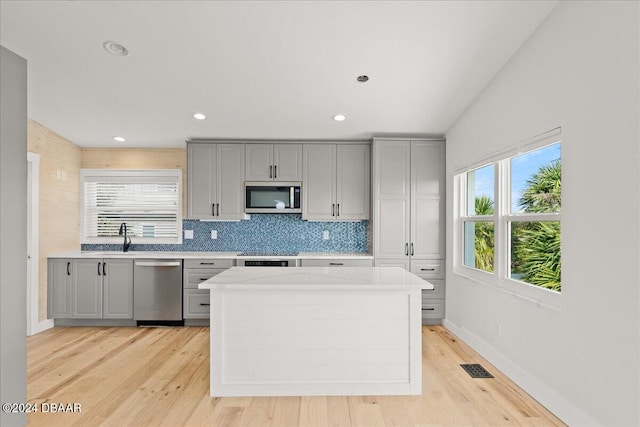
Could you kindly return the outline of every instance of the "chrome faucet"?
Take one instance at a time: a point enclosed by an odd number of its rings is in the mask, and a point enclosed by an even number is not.
[[[127,226],[125,222],[124,222],[120,224],[119,234],[117,235],[124,236],[123,248],[123,252],[127,252],[128,251],[131,244],[131,238],[127,236]]]

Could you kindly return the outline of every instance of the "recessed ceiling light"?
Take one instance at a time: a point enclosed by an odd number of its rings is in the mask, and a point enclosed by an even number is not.
[[[127,140],[123,137],[119,136],[114,136],[113,139],[114,140],[118,142],[124,142]]]
[[[120,56],[127,56],[129,55],[129,51],[122,45],[118,43],[111,41],[107,41],[103,43],[103,45],[104,49],[109,53],[113,55]]]
[[[194,116],[193,117],[198,120],[202,120],[206,119],[206,116],[204,114],[200,113],[196,113],[192,115]]]
[[[344,121],[346,118],[346,116],[342,114],[338,114],[331,117],[336,121]]]
[[[368,81],[369,79],[370,78],[366,75],[361,75],[357,77],[357,81],[363,83]]]

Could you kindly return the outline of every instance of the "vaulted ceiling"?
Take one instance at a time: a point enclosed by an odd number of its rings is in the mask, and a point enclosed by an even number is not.
[[[0,2],[0,44],[28,60],[28,116],[81,146],[182,147],[188,138],[310,139],[367,139],[374,135],[442,135],[556,5],[556,1],[91,1],[4,1]],[[111,55],[102,47],[108,40],[128,48],[129,56]],[[342,113],[347,119],[339,123],[331,118]],[[367,74],[369,81],[361,84],[355,78]],[[205,113],[206,120],[193,119],[196,112]],[[123,136],[127,142],[114,142],[113,136]]]

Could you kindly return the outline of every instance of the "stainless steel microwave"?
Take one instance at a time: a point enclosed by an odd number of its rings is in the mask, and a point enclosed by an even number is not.
[[[245,213],[301,213],[301,182],[245,182]]]

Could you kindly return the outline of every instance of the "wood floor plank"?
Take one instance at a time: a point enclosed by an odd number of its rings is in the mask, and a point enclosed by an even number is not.
[[[564,424],[499,371],[442,326],[425,326],[422,330],[423,392],[421,396],[343,396],[210,398],[209,393],[209,327],[147,328],[55,328],[28,338],[28,402],[61,403],[82,403],[82,413],[33,413],[28,415],[28,425],[33,426],[204,426],[228,427],[259,426],[279,427],[346,426],[399,426],[560,426]],[[460,363],[480,363],[496,377],[492,379],[474,379],[459,367]]]

